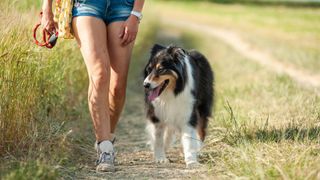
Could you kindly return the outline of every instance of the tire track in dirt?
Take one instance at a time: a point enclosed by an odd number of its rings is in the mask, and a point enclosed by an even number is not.
[[[273,57],[269,54],[255,47],[241,39],[241,37],[235,33],[231,31],[224,29],[196,23],[188,21],[184,21],[173,19],[166,19],[163,23],[175,26],[181,28],[186,28],[190,30],[199,32],[204,33],[209,36],[217,38],[229,45],[239,53],[246,57],[250,60],[254,61],[280,74],[285,74],[292,78],[295,81],[305,87],[314,90],[320,97],[320,75],[313,75],[301,70],[294,67],[292,65],[283,63]]]

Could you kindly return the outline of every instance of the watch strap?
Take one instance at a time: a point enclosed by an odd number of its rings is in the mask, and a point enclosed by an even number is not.
[[[140,22],[142,18],[142,13],[137,11],[133,11],[135,10],[131,11],[131,14],[135,16],[139,19]]]

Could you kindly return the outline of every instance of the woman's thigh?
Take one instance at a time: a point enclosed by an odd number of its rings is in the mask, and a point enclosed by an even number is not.
[[[75,36],[88,69],[88,73],[92,75],[99,72],[104,71],[109,67],[109,59],[107,47],[107,29],[104,21],[95,17],[87,16],[79,16],[73,18],[72,24],[74,33]]]

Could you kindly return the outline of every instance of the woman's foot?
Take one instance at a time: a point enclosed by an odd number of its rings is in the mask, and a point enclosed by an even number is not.
[[[101,141],[97,146],[97,151],[98,159],[96,163],[97,166],[96,169],[97,172],[114,172],[115,170],[114,162],[115,160],[115,154],[113,149],[113,145],[111,141]]]

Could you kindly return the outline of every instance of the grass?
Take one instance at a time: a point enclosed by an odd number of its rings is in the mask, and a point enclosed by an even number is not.
[[[319,156],[320,150],[319,144],[320,140],[320,98],[312,92],[298,85],[288,77],[284,75],[278,75],[242,57],[219,40],[190,32],[185,32],[192,41],[188,46],[196,47],[207,55],[210,59],[216,75],[216,87],[217,95],[215,117],[211,122],[209,128],[209,133],[201,160],[207,163],[213,176],[224,179],[317,179],[320,174]],[[175,27],[165,27],[171,31]],[[180,28],[180,35],[185,31]]]
[[[285,63],[294,65],[299,69],[312,73],[317,74],[320,67],[320,58],[318,45],[320,44],[320,36],[318,32],[320,31],[320,24],[318,20],[320,17],[319,9],[316,7],[288,7],[280,5],[276,6],[264,6],[241,4],[217,4],[206,2],[194,2],[184,3],[177,1],[166,1],[165,3],[161,1],[157,1],[153,3],[162,10],[156,13],[162,14],[168,18],[173,17],[183,20],[190,20],[194,22],[201,23],[227,29],[236,32],[245,40],[249,42],[252,46],[257,47],[271,54],[276,58]]]
[[[219,179],[318,179],[320,172],[319,158],[320,148],[320,97],[312,91],[300,86],[286,75],[279,75],[243,57],[219,40],[172,26],[163,26],[156,42],[164,44],[176,44],[190,49],[196,48],[202,52],[208,57],[215,71],[217,96],[215,114],[210,123],[208,137],[200,159],[209,166],[209,174]]]
[[[244,58],[222,42],[216,39],[184,30],[153,23],[152,13],[156,6],[169,15],[179,18],[184,17],[211,25],[217,25],[237,31],[247,40],[277,57],[284,62],[298,66],[309,72],[315,72],[320,67],[317,59],[320,53],[316,46],[319,42],[318,12],[314,8],[263,7],[248,5],[219,5],[208,3],[189,3],[169,2],[163,3],[154,1],[149,4],[149,10],[140,30],[140,35],[134,53],[134,62],[130,68],[128,101],[141,102],[135,100],[140,87],[138,77],[148,54],[146,50],[155,42],[166,44],[177,44],[189,49],[196,48],[209,57],[216,74],[216,90],[217,94],[215,118],[211,120],[206,144],[200,159],[208,165],[210,174],[220,179],[318,179],[320,175],[320,97],[297,84],[285,75],[279,75]],[[25,11],[31,7],[29,3],[14,1],[1,1],[0,22],[0,159],[0,179],[55,179],[59,178],[74,179],[86,164],[93,139],[92,128],[86,103],[87,75],[80,53],[74,41],[61,41],[52,51],[36,47],[30,37],[30,28],[36,20],[36,13]]]
[[[1,10],[0,17],[4,17],[0,24],[1,28],[0,35],[0,93],[0,129],[1,135],[0,148],[1,160],[0,171],[1,176],[8,174],[7,178],[12,179],[20,178],[23,174],[26,179],[35,177],[42,178],[48,178],[56,176],[56,168],[50,167],[54,164],[59,164],[61,160],[67,156],[67,150],[68,142],[65,141],[69,133],[65,127],[68,122],[79,119],[85,112],[80,104],[86,100],[85,87],[87,82],[84,65],[81,62],[81,57],[79,52],[75,43],[71,41],[60,41],[58,46],[52,50],[43,49],[35,46],[31,38],[31,28],[37,20],[33,13],[22,13],[15,9],[6,8]],[[73,56],[68,56],[71,52],[75,52]]]
[[[319,143],[320,137],[319,115],[320,111],[320,98],[311,92],[300,87],[287,77],[278,75],[266,70],[259,66],[243,58],[217,40],[211,40],[207,47],[211,46],[210,52],[217,75],[217,107],[214,120],[210,127],[212,135],[208,139],[208,147],[204,150],[209,152],[214,157],[209,163],[212,167],[212,173],[221,177],[234,178],[265,179],[281,178],[284,179],[316,179],[319,175],[320,171],[320,167],[318,163],[320,160],[318,155],[320,151]],[[223,132],[216,132],[217,127],[224,130]],[[217,143],[216,139],[223,139]]]
[[[93,143],[92,127],[88,126],[90,119],[87,104],[87,73],[79,49],[74,40],[59,40],[57,45],[51,50],[38,47],[33,43],[31,28],[38,21],[37,12],[41,1],[34,4],[26,1],[22,2],[14,1],[1,1],[0,46],[0,125],[0,179],[55,179],[60,177],[69,178],[74,177],[75,170],[82,167],[74,163],[82,147],[77,144],[89,141]],[[140,30],[143,37],[138,38],[134,52],[134,58],[143,60],[141,51],[149,47],[152,41],[153,28],[148,28],[142,24]],[[86,138],[79,135],[83,129],[87,129]],[[29,8],[33,10],[27,12]]]
[[[299,85],[287,76],[276,74],[260,65],[246,59],[219,40],[205,35],[167,25],[163,30],[167,30],[167,34],[175,34],[173,40],[188,37],[185,46],[196,48],[208,56],[216,73],[216,87],[217,95],[215,116],[210,123],[208,137],[200,159],[208,165],[210,174],[219,179],[318,179],[320,175],[319,155],[320,151],[320,97],[312,91]],[[288,37],[293,38],[298,34],[304,36],[319,37],[319,32],[308,29],[308,25],[312,26],[318,13],[313,9],[301,9],[282,7],[271,8],[267,7],[236,5],[219,5],[207,3],[189,3],[170,2],[162,3],[157,2],[153,4],[162,10],[162,17],[174,17],[178,19],[186,18],[192,21],[225,27],[233,30],[237,28],[238,33],[245,36],[246,40],[255,39],[256,42],[264,43],[268,40],[269,44],[262,45],[254,42],[252,44],[272,53],[279,47],[274,34],[283,33],[288,25],[284,22],[293,16],[302,18],[304,14],[310,14],[310,18],[305,19],[302,26],[294,25],[291,31],[286,32],[285,36],[279,35],[280,42]],[[304,64],[303,69],[307,72],[314,72],[320,67],[316,58],[320,55],[320,51],[316,49],[315,43],[319,39],[315,38],[311,41],[307,39],[300,39],[299,44],[301,48],[297,54],[292,44],[279,44],[282,49],[280,57],[290,57],[298,59]],[[297,66],[297,62],[286,59],[279,59],[288,64]],[[309,46],[314,48],[314,56],[307,56]],[[246,28],[251,28],[250,34],[246,34],[242,31]],[[278,18],[276,11],[281,11],[282,16]],[[260,15],[267,12],[271,13],[267,17]],[[270,33],[263,32],[262,27],[266,28]],[[256,25],[248,17],[258,21]],[[269,18],[274,24],[266,24]],[[259,11],[254,18],[253,13]],[[302,53],[305,58],[300,58]],[[291,19],[295,22],[299,20]]]

